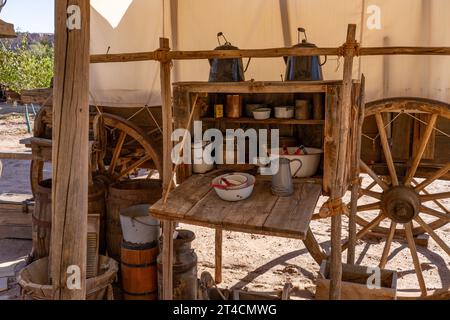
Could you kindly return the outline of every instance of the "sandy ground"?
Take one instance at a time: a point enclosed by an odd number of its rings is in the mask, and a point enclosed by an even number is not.
[[[223,276],[224,280],[220,287],[233,288],[246,288],[257,291],[271,291],[281,289],[286,282],[292,282],[295,287],[302,290],[295,290],[294,295],[311,298],[314,291],[316,279],[319,267],[311,257],[301,241],[281,238],[230,232],[224,232]],[[450,288],[450,257],[430,238],[428,248],[418,247],[419,257],[428,289]],[[418,284],[408,247],[405,243],[394,241],[387,268],[399,272],[398,288],[418,293]],[[12,193],[30,193],[28,178],[29,170],[29,163],[22,161],[3,161],[5,171],[0,179],[0,196],[5,197]],[[0,150],[20,150],[19,140],[27,136],[23,117],[3,114],[0,108]],[[214,275],[214,230],[191,226],[180,226],[195,231],[196,239],[193,245],[198,256],[199,264],[199,273],[207,271]],[[0,265],[17,260],[26,255],[31,245],[30,241],[0,240]],[[357,262],[366,266],[376,266],[383,250],[384,241],[378,242],[359,241],[357,248]],[[320,244],[328,254],[330,245],[330,220],[326,219],[311,222],[312,229]],[[450,224],[438,230],[437,234],[448,244],[450,244]],[[440,182],[432,185],[432,190],[439,192],[450,191],[450,182]],[[19,293],[16,289],[2,294],[14,298]],[[344,216],[343,235],[347,234],[347,220]],[[443,204],[449,209],[448,198]],[[321,199],[320,204],[326,199]]]

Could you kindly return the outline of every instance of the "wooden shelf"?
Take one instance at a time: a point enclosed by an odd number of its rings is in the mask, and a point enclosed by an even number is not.
[[[163,220],[167,220],[213,228],[217,228],[234,231],[300,239],[304,240],[307,236],[311,219],[322,191],[322,185],[311,183],[294,183],[294,195],[287,197],[279,197],[272,194],[271,189],[271,182],[257,178],[253,193],[250,198],[237,202],[228,202],[220,199],[210,185],[213,178],[225,172],[227,170],[218,170],[202,175],[194,175],[186,180],[170,194],[166,203],[162,199],[151,207],[150,212],[154,217]]]
[[[297,125],[321,125],[325,124],[325,120],[308,120],[286,119],[280,119],[272,118],[264,120],[258,120],[251,118],[212,118],[208,117],[206,118],[201,118],[200,120],[205,122],[236,123],[259,124],[264,124]]]
[[[174,87],[182,88],[190,92],[203,93],[230,93],[234,94],[257,93],[327,93],[327,86],[332,85],[341,85],[343,80],[331,80],[329,81],[261,81],[229,82],[178,82],[173,84]]]

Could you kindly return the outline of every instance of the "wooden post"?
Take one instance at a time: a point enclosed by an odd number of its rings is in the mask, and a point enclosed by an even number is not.
[[[354,148],[351,159],[352,165],[352,176],[351,207],[348,225],[349,223],[349,245],[347,255],[347,264],[355,264],[356,231],[356,226],[357,204],[359,196],[360,184],[359,178],[360,174],[360,169],[359,162],[361,150],[362,136],[362,128],[364,120],[365,98],[364,89],[365,91],[365,77],[363,73],[361,77],[361,82],[359,87],[360,91],[356,93],[358,95],[356,104],[358,108],[358,112],[355,118],[354,129],[355,134],[353,144],[354,142],[353,149]]]
[[[87,218],[88,212],[88,162],[89,98],[89,78],[90,6],[89,0],[55,0],[55,61],[53,129],[53,137],[52,163],[53,167],[52,204],[52,221],[50,273],[55,294],[53,298],[63,300],[84,300],[86,295]],[[69,30],[66,23],[68,18],[67,8],[72,5],[81,10],[74,12],[81,21],[80,28]]]
[[[173,116],[171,96],[171,60],[162,60],[160,63],[160,75],[161,85],[162,107],[163,131],[163,171],[162,175],[163,183],[163,195],[167,192],[171,183],[173,166],[171,158],[172,144],[171,138],[173,126]],[[168,221],[163,221],[163,237],[162,260],[163,268],[162,291],[162,300],[173,300],[173,272],[172,268],[173,264],[173,238],[174,226],[172,222]],[[165,38],[160,38],[160,51],[170,51],[169,40]]]
[[[347,181],[346,180],[346,157],[348,150],[348,141],[350,121],[350,117],[352,105],[352,89],[353,83],[352,79],[353,65],[353,60],[355,55],[356,35],[356,25],[352,24],[348,26],[347,37],[344,53],[344,60],[343,83],[341,94],[341,108],[340,112],[341,116],[339,138],[339,145],[337,157],[338,165],[335,182],[331,192],[332,199],[342,198],[346,190]],[[332,217],[331,222],[331,243],[330,274],[331,278],[330,285],[330,300],[339,300],[341,296],[342,264],[342,246],[341,248],[342,220],[341,215],[337,214]]]
[[[222,283],[222,263],[223,243],[223,230],[221,229],[216,229],[215,232],[215,280],[216,284],[218,284]]]

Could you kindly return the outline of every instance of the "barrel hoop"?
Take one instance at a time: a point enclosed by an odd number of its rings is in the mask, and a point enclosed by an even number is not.
[[[153,241],[155,242],[140,245],[132,244],[124,241],[122,242],[122,246],[124,249],[133,250],[143,250],[152,249],[156,247],[157,245],[157,241]]]
[[[39,227],[43,228],[50,229],[52,224],[50,224],[52,223],[47,221],[43,221],[39,219],[37,219],[33,214],[32,217],[33,224],[38,226]]]
[[[156,290],[152,292],[138,293],[130,293],[125,290],[122,289],[122,292],[127,295],[134,296],[138,296],[136,297],[143,296],[148,296],[157,295]]]
[[[133,268],[144,268],[148,267],[155,266],[157,265],[156,261],[151,263],[137,264],[132,264],[126,263],[122,261],[121,264],[126,267]]]

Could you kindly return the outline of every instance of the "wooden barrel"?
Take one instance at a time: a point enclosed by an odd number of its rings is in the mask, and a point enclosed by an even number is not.
[[[34,212],[32,218],[32,254],[33,260],[37,260],[49,256],[51,231],[52,212],[51,208],[52,180],[48,179],[40,182],[37,188],[35,196],[35,203]],[[100,215],[102,223],[100,229],[99,242],[100,252],[103,253],[106,247],[105,242],[105,210],[106,212],[105,197],[106,189],[103,183],[99,181],[95,181],[93,186],[89,187],[88,210],[88,214],[96,214]]]
[[[157,300],[158,296],[157,263],[157,258],[159,251],[156,243],[143,245],[136,245],[124,242],[123,241],[121,251],[121,262],[122,290],[124,300]]]
[[[123,238],[120,219],[120,214],[121,210],[137,205],[149,204],[150,205],[154,203],[160,199],[162,195],[162,184],[160,180],[128,180],[128,181],[112,184],[109,188],[107,200],[106,236],[107,250],[109,256],[120,262],[121,248]]]

